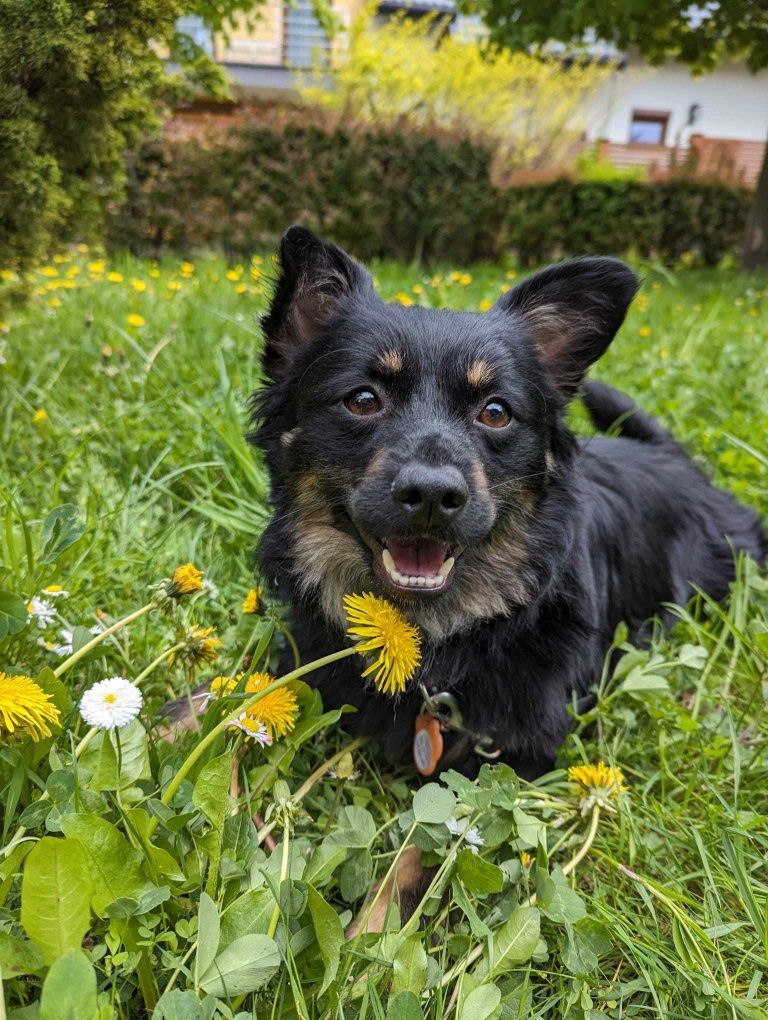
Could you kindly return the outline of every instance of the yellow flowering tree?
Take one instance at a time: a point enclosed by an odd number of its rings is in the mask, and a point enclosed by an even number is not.
[[[384,25],[374,24],[368,12],[353,23],[346,44],[337,46],[330,70],[316,64],[312,77],[303,81],[301,90],[304,100],[340,114],[342,119],[444,131],[486,144],[493,150],[496,175],[555,164],[563,160],[579,135],[585,102],[609,76],[611,68],[586,61],[568,62],[490,47],[482,40],[447,34],[439,19],[394,17]],[[329,75],[333,87],[329,89],[326,82]]]

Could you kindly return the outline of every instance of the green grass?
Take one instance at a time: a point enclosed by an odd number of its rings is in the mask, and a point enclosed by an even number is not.
[[[255,847],[253,834],[234,817],[220,832],[215,815],[229,780],[229,758],[215,759],[183,783],[169,813],[158,800],[199,738],[189,734],[170,747],[153,732],[162,702],[194,681],[191,669],[162,661],[143,683],[148,741],[138,732],[121,747],[122,779],[111,743],[96,741],[76,764],[71,751],[86,729],[72,702],[89,683],[116,673],[135,678],[192,624],[215,627],[223,642],[220,659],[201,676],[235,670],[251,637],[265,649],[280,606],[253,625],[239,607],[253,580],[253,548],[267,515],[265,472],[243,441],[245,401],[259,383],[259,314],[267,291],[266,281],[214,259],[200,260],[186,277],[178,264],[116,259],[96,275],[84,253],[35,276],[31,305],[10,314],[0,333],[0,588],[26,600],[53,583],[70,592],[56,603],[60,619],[45,632],[32,622],[0,641],[0,671],[39,676],[64,709],[65,728],[52,745],[5,740],[0,751],[3,843],[24,823],[28,841],[0,867],[0,955],[9,1010],[21,1019],[34,1016],[47,969],[38,952],[48,944],[32,916],[44,890],[81,891],[94,862],[22,865],[22,855],[45,835],[81,853],[96,839],[65,816],[100,815],[131,843],[142,882],[131,878],[125,842],[102,858],[114,880],[85,891],[86,957],[64,956],[49,974],[47,1018],[67,1014],[56,980],[79,1000],[77,1016],[96,1015],[88,991],[94,965],[103,1015],[136,1016],[170,985],[176,991],[157,1016],[337,1017],[342,1018],[623,1017],[768,1017],[768,723],[768,582],[747,562],[726,606],[699,602],[678,612],[680,623],[640,652],[628,646],[616,675],[604,677],[598,708],[578,722],[562,753],[562,765],[603,760],[622,768],[630,793],[600,812],[595,840],[567,882],[558,871],[585,845],[592,814],[583,814],[562,770],[522,790],[503,769],[487,773],[480,787],[452,782],[456,803],[432,787],[412,808],[413,776],[384,766],[370,748],[357,749],[309,789],[289,830],[289,879],[280,886],[282,822],[274,857]],[[768,512],[768,279],[723,272],[643,268],[644,288],[599,373],[663,419],[717,479],[764,513]],[[239,807],[274,820],[312,772],[350,740],[302,687],[302,724],[291,739],[243,758]],[[373,876],[385,873],[408,832],[442,864],[423,928],[340,945],[338,926],[358,910]],[[173,620],[154,612],[100,645],[55,682],[48,670],[63,660],[37,640],[59,641],[58,630],[115,621],[147,601],[149,586],[191,559],[217,587],[187,602]],[[513,283],[514,269],[496,266],[444,268],[436,277],[390,263],[374,267],[382,294],[457,308],[477,308]],[[244,932],[266,939],[274,915],[275,891],[280,901],[275,938],[279,960],[255,995],[219,992],[201,977],[218,913],[223,917],[218,954]],[[49,512],[63,504],[78,507],[86,533],[58,555],[43,533]],[[468,816],[485,837],[478,862],[440,821],[450,811]],[[235,945],[239,966],[266,950],[262,942]],[[151,849],[144,826],[151,815],[160,821]],[[65,932],[62,945],[78,945],[83,931]],[[536,907],[518,907],[535,892]]]

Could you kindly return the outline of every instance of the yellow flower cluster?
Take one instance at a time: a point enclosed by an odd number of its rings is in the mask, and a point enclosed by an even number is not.
[[[347,633],[358,640],[355,648],[360,654],[377,653],[374,662],[363,672],[362,677],[371,675],[377,690],[382,693],[395,694],[402,692],[421,662],[420,635],[418,629],[410,624],[400,610],[385,600],[368,593],[360,595],[345,595],[343,601],[348,623]]]
[[[244,713],[233,728],[239,729],[248,736],[255,736],[262,725],[271,739],[278,739],[284,736],[294,728],[298,712],[298,705],[295,692],[286,686],[278,688],[262,697],[253,708]],[[210,686],[210,694],[215,698],[221,698],[234,692],[238,687],[244,674],[240,673],[236,678],[221,676],[214,678]],[[268,673],[256,672],[248,677],[243,688],[243,693],[248,696],[259,693],[274,683],[276,678]]]

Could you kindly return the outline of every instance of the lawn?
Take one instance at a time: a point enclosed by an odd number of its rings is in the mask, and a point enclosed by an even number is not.
[[[263,616],[243,612],[243,599],[255,583],[253,549],[268,512],[265,472],[243,439],[246,397],[259,385],[259,314],[269,293],[270,255],[236,267],[214,258],[158,263],[72,250],[35,272],[31,302],[0,325],[0,672],[35,676],[54,698],[64,724],[53,740],[5,739],[0,752],[3,854],[0,858],[0,961],[10,1017],[142,1017],[190,1020],[226,1016],[484,1020],[491,1017],[768,1017],[768,583],[751,562],[743,563],[729,604],[680,607],[674,632],[656,634],[649,649],[626,649],[616,672],[603,678],[597,709],[577,721],[557,772],[527,786],[502,767],[485,771],[474,785],[453,774],[418,791],[412,773],[394,771],[344,733],[340,713],[323,713],[316,696],[298,682],[299,721],[293,731],[266,749],[227,732],[188,770],[185,761],[202,736],[187,733],[171,745],[158,737],[162,703],[203,679],[236,674],[246,652],[265,669],[286,637],[285,611],[267,600]],[[644,286],[599,373],[665,420],[720,483],[768,514],[768,280],[729,272],[642,266]],[[427,920],[400,928],[394,907],[388,934],[344,941],[341,930],[361,907],[372,880],[390,870],[407,839],[425,849],[438,870],[424,904]],[[383,297],[480,310],[522,275],[511,266],[445,267],[433,274],[388,263],[373,267]],[[142,681],[141,721],[75,749],[89,729],[78,713],[79,698],[94,682],[117,674]],[[190,561],[203,571],[206,586],[165,612],[156,608],[104,638],[103,631],[149,601],[151,587]],[[567,767],[600,761],[621,769],[626,791],[582,789],[567,779]],[[204,733],[238,702],[235,694],[209,709]],[[19,614],[20,600],[43,599],[36,615]],[[95,635],[102,640],[64,667]],[[578,406],[573,423],[587,428]]]

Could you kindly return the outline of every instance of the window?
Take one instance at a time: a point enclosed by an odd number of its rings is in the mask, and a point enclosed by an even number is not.
[[[213,40],[211,31],[205,23],[203,18],[195,15],[188,15],[177,19],[176,26],[176,31],[191,38],[194,43],[201,47],[204,52],[210,56],[213,56]]]
[[[664,145],[670,113],[665,112],[633,110],[630,128],[630,142],[639,144]]]
[[[318,49],[325,53],[329,50],[329,40],[314,13],[313,6],[310,0],[295,0],[294,4],[286,4],[284,8],[284,62],[288,67],[307,68],[312,67],[314,54]]]

